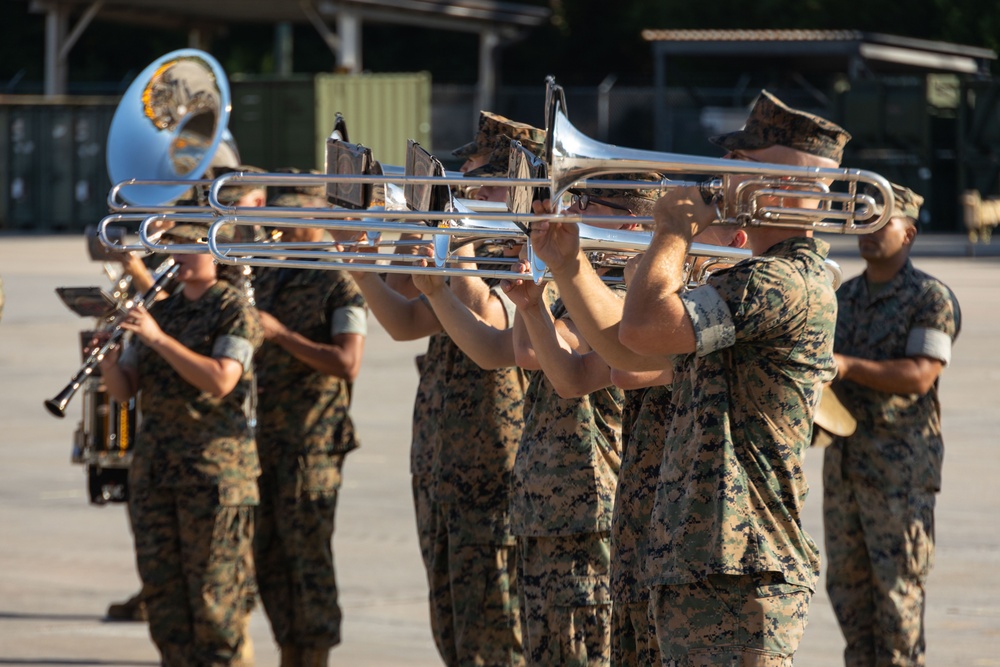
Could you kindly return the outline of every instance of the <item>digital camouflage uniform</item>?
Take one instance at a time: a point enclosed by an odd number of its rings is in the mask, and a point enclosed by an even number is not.
[[[300,361],[275,342],[265,341],[255,359],[258,393],[257,439],[262,469],[254,551],[260,595],[274,635],[284,654],[293,647],[327,649],[339,643],[341,619],[331,542],[344,456],[358,445],[349,411],[352,390],[347,380],[320,372]],[[366,335],[366,303],[352,278],[344,272],[315,269],[259,268],[253,281],[257,306],[309,340],[330,345],[338,334]]]
[[[443,333],[430,337],[427,353],[420,362],[429,381],[417,399],[426,411],[415,430],[419,442],[432,448],[432,455],[414,451],[413,466],[429,466],[431,517],[424,517],[433,531],[429,543],[429,580],[432,629],[438,650],[446,665],[524,665],[516,577],[516,553],[510,527],[510,474],[523,423],[524,373],[518,368],[482,370]],[[510,319],[514,305],[495,288],[494,295],[503,301]]]
[[[667,425],[670,420],[670,388],[665,385],[625,392],[625,406],[623,412],[623,451],[611,526],[610,586],[612,603],[611,662],[612,667],[660,665],[660,659],[655,630],[649,610],[649,592],[643,573],[650,518],[663,450]]]
[[[441,366],[437,359],[447,347],[439,338],[450,341],[445,333],[437,333],[429,338],[427,353],[417,356],[415,360],[419,377],[413,412],[413,424],[410,454],[410,471],[419,546],[423,563],[430,583],[437,510],[434,503],[433,488],[433,473],[435,450],[435,431],[441,408],[441,396],[437,389]]]
[[[221,280],[193,303],[177,292],[149,309],[162,330],[196,353],[217,358],[231,358],[243,363],[244,372],[235,389],[220,399],[200,391],[181,378],[163,358],[138,341],[123,354],[120,364],[137,368],[143,417],[129,475],[130,507],[139,573],[143,582],[150,632],[167,666],[233,665],[242,644],[248,589],[253,577],[248,567],[253,533],[253,507],[258,501],[257,478],[260,472],[256,447],[243,409],[252,381],[251,358],[262,339],[261,323],[243,295]]]
[[[846,640],[845,662],[849,667],[881,665],[923,665],[925,647],[923,621],[925,583],[933,561],[935,493],[940,490],[943,453],[938,382],[924,396],[885,393],[848,381],[834,383],[836,394],[858,422],[855,433],[847,438],[836,438],[824,453],[824,520],[828,561],[826,586]],[[840,289],[835,352],[878,361],[923,355],[947,363],[960,326],[959,305],[949,287],[907,263],[893,279],[872,297],[865,274],[844,283]]]
[[[561,399],[543,372],[534,370],[525,397],[525,426],[513,469],[512,523],[518,538],[525,652],[530,665],[606,665],[610,658],[611,599],[609,577],[611,520],[621,458],[621,443],[623,392],[614,385],[575,399]],[[560,300],[551,305],[556,319],[566,314]],[[546,300],[555,292],[552,283]]]
[[[676,357],[672,390],[673,419],[668,429],[650,528],[647,563],[657,635],[664,665],[741,663],[741,656],[754,655],[758,665],[788,665],[804,630],[810,597],[819,571],[819,550],[801,526],[801,510],[808,490],[801,461],[810,438],[819,385],[834,376],[833,341],[836,300],[824,263],[829,245],[810,238],[798,237],[779,242],[762,255],[714,273],[704,285],[681,294],[696,335],[697,352]]]

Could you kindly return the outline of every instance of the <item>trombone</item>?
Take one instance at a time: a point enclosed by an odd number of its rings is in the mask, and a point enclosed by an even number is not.
[[[539,175],[519,178],[468,179],[454,174],[393,174],[345,173],[318,175],[249,174],[234,172],[214,180],[209,195],[209,204],[223,216],[282,217],[345,220],[356,216],[346,209],[267,207],[254,209],[225,205],[218,200],[219,189],[232,182],[281,185],[313,185],[337,183],[347,186],[367,186],[392,183],[406,187],[466,185],[548,189],[550,199],[559,200],[572,188],[602,187],[619,189],[697,187],[705,198],[717,202],[718,223],[745,226],[771,226],[847,234],[864,234],[876,231],[892,217],[893,195],[889,181],[877,173],[859,169],[810,167],[736,161],[618,147],[593,140],[577,130],[567,118],[561,88],[549,79],[547,91],[545,161]],[[481,212],[474,218],[485,221],[506,220],[520,225],[543,221],[580,222],[580,217],[566,214],[540,215],[517,211],[508,214]],[[451,216],[445,211],[420,210],[395,213],[392,218],[405,221],[448,221]],[[595,179],[601,177],[638,172],[658,173],[662,178],[654,182]],[[815,201],[817,208],[770,204],[772,198]],[[859,185],[869,185],[877,195],[859,192]],[[704,175],[703,180],[675,180],[695,174]],[[365,231],[362,222],[355,223],[355,231]],[[512,151],[512,162],[521,151]],[[830,189],[836,183],[843,191]],[[509,173],[520,173],[512,167]]]

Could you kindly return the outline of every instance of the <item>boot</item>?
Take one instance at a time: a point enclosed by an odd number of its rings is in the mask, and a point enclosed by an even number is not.
[[[301,647],[294,645],[282,645],[280,648],[280,667],[299,667],[301,663]]]
[[[142,596],[142,590],[123,602],[112,603],[107,609],[106,618],[110,620],[144,622],[147,620],[146,606]]]

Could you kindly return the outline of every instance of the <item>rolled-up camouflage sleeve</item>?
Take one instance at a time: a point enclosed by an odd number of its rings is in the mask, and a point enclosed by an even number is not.
[[[490,288],[491,294],[498,298],[505,312],[507,326],[508,328],[513,325],[516,307],[504,291],[498,285]]]
[[[256,309],[239,300],[232,300],[226,304],[223,317],[215,334],[212,349],[212,358],[230,358],[238,361],[247,373],[252,367],[252,361],[254,354],[263,341],[263,328]]]
[[[213,344],[212,353],[212,358],[229,358],[238,361],[242,366],[245,372],[250,369],[255,349],[251,341],[237,336],[226,335],[216,338]]]
[[[367,336],[367,311],[366,307],[350,306],[334,309],[333,316],[331,322],[331,336],[336,336],[342,334],[355,334],[363,336]]]
[[[700,357],[731,346],[735,343],[736,337],[735,327],[729,307],[715,288],[707,284],[681,294],[681,300],[692,322],[696,340],[696,355]]]
[[[923,356],[939,360],[948,365],[951,359],[952,344],[958,334],[960,327],[960,311],[957,300],[949,288],[943,284],[935,281],[920,296],[920,305],[915,310],[918,314],[908,333],[905,352],[907,356]]]

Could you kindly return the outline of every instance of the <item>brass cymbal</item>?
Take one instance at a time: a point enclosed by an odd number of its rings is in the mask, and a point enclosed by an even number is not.
[[[814,431],[813,446],[824,446],[830,444],[831,437],[822,437],[815,432],[821,429],[827,433],[822,435],[846,437],[853,434],[857,425],[856,420],[840,401],[829,386],[824,386],[821,391],[820,401],[816,408],[814,416]]]

